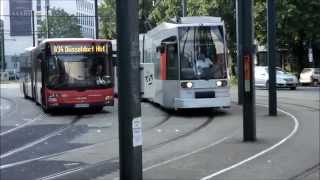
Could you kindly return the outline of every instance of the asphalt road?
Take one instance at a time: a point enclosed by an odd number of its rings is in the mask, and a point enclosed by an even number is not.
[[[268,103],[267,91],[262,89],[256,91],[257,99],[257,142],[242,142],[242,108],[234,103],[229,110],[198,110],[173,112],[164,110],[147,102],[142,102],[143,140],[143,163],[144,179],[292,179],[319,179],[319,97],[320,89],[313,87],[299,87],[296,91],[286,90],[278,90],[278,103],[281,110],[276,118],[267,116],[268,109],[262,106]],[[101,113],[83,110],[61,111],[50,114],[43,113],[40,107],[29,100],[24,99],[16,85],[1,85],[1,110],[0,149],[1,155],[0,178],[4,180],[63,179],[69,180],[104,179],[117,179],[119,171],[118,150],[118,126],[117,107],[105,107]],[[233,88],[232,95],[236,103],[236,93]]]

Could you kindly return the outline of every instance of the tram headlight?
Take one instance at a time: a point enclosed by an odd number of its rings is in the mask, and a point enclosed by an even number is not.
[[[192,88],[193,87],[193,83],[191,82],[182,82],[181,85],[182,88]]]
[[[219,87],[224,87],[228,85],[228,82],[225,80],[220,80],[216,81],[216,86]]]
[[[221,81],[216,81],[216,85],[219,87],[221,87],[223,84],[223,82]]]

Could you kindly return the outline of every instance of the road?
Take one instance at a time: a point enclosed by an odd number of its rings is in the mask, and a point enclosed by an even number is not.
[[[257,136],[257,142],[242,142],[242,109],[235,103],[227,110],[217,110],[167,111],[147,102],[142,102],[143,140],[143,163],[144,179],[288,179],[318,179],[319,165],[319,88],[313,87],[299,87],[296,91],[284,90],[278,90],[279,115],[275,117],[269,117],[267,108],[263,106],[268,102],[267,91],[262,89],[256,90]],[[1,164],[0,168],[1,179],[10,180],[57,179],[76,180],[95,179],[99,180],[110,179],[117,179],[119,171],[118,150],[118,126],[117,107],[107,107],[100,113],[83,110],[59,111],[52,114],[46,114],[42,112],[41,108],[29,100],[23,98],[17,85],[1,85],[1,129],[0,133],[1,141]],[[233,101],[236,102],[236,91],[232,90]]]

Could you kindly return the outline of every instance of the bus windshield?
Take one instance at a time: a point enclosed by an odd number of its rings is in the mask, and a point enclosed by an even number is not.
[[[206,26],[202,26],[198,27],[185,27],[179,28],[180,54],[181,80],[207,79],[218,79],[227,78],[226,62],[225,55],[225,48],[223,35],[222,28],[217,26],[212,27]]]
[[[47,81],[48,87],[55,89],[65,89],[88,88],[104,88],[112,86],[112,78],[111,63],[108,63],[106,56],[102,55],[82,55],[54,55],[49,58],[48,65],[48,72]]]

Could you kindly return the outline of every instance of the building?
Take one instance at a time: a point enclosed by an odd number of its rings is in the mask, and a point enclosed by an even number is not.
[[[27,48],[33,45],[31,13],[33,9],[34,12],[35,34],[35,40],[36,44],[42,41],[44,37],[42,37],[38,34],[41,22],[46,19],[46,8],[48,4],[49,8],[49,15],[50,13],[50,8],[57,8],[65,10],[68,14],[72,14],[78,17],[78,24],[80,25],[81,31],[83,37],[94,38],[95,36],[94,0],[24,0],[0,0],[0,18],[3,22],[4,36],[4,43],[6,67],[7,71],[14,71],[19,72],[20,68],[19,61],[19,55]]]

